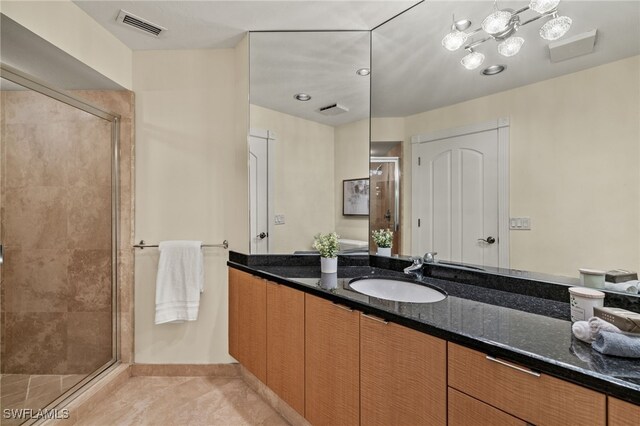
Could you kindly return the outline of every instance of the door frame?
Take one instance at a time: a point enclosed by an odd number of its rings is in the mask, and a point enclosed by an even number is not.
[[[469,125],[434,131],[411,136],[412,153],[411,158],[411,164],[416,166],[418,161],[415,146],[419,144],[438,141],[455,137],[473,134],[491,130],[497,130],[498,144],[498,242],[498,267],[510,269],[509,248],[510,243],[509,218],[509,146],[510,118],[502,117],[497,119]],[[411,229],[417,223],[418,217],[417,203],[413,202],[418,196],[417,185],[414,185],[416,168],[412,166],[412,222]],[[412,252],[417,251],[415,239],[412,237]]]
[[[264,139],[267,144],[267,192],[268,190],[267,199],[267,233],[271,238],[272,230],[272,220],[274,220],[275,214],[275,207],[272,201],[272,197],[274,193],[275,150],[276,133],[272,131],[256,128],[250,128],[247,140],[248,153],[250,150],[250,138],[253,137]],[[267,253],[270,253],[270,240],[268,237],[267,242]],[[251,242],[254,236],[250,235],[249,246],[249,251],[251,251]],[[251,229],[251,211],[249,211],[249,229]],[[251,200],[249,200],[249,207],[251,204]],[[248,191],[250,197],[251,190]],[[248,172],[250,175],[250,170]]]

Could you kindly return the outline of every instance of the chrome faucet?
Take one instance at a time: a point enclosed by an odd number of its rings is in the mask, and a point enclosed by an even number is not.
[[[436,263],[436,261],[435,257],[437,254],[437,252],[426,252],[423,258],[423,262],[426,263]]]
[[[422,277],[422,273],[423,259],[419,257],[413,257],[412,260],[413,260],[413,264],[411,266],[404,268],[404,273],[409,275],[414,274],[419,281]]]

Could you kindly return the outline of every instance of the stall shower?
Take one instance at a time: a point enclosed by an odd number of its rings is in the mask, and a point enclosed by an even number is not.
[[[117,146],[118,118],[87,107],[79,97],[64,98],[65,103],[16,83],[20,78],[10,80],[3,78],[1,83],[0,126],[0,232],[2,254],[0,296],[0,385],[2,410],[43,409],[61,398],[64,393],[78,386],[116,360],[115,318],[116,246],[117,176],[113,161]],[[2,424],[19,424],[24,420],[2,418]]]

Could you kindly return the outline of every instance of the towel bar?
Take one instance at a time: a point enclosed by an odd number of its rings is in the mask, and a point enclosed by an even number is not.
[[[144,240],[142,240],[137,244],[133,245],[134,248],[139,248],[141,249],[153,247],[159,247],[158,243],[154,245],[146,244]],[[229,245],[227,240],[224,240],[222,244],[202,244],[201,247],[218,247],[222,248],[227,249]]]

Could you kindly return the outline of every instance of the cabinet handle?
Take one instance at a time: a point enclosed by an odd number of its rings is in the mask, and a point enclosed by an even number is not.
[[[511,368],[525,373],[536,377],[540,377],[542,375],[541,374],[521,367],[514,365],[496,358],[488,355],[487,354],[486,359],[500,364]]]
[[[333,302],[332,302],[334,306],[335,306],[341,309],[345,310],[349,312],[353,312],[353,309],[352,309],[347,306],[343,305]]]
[[[381,318],[375,316],[362,313],[362,317],[363,316],[372,320],[385,324],[385,326],[389,322]]]

